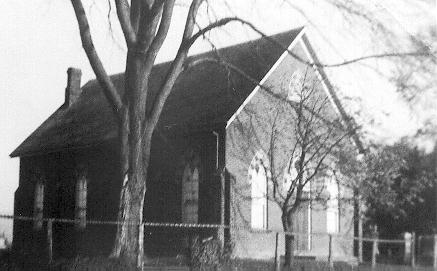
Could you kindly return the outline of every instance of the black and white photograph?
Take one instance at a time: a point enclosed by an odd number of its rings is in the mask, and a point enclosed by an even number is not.
[[[0,0],[0,35],[0,173],[0,271],[205,271],[437,271],[437,0],[34,0],[30,1]]]

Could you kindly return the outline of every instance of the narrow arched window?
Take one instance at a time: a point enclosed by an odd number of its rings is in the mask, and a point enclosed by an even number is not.
[[[340,217],[339,210],[339,190],[338,183],[332,178],[328,178],[326,181],[326,186],[328,197],[329,197],[327,201],[327,232],[330,233],[338,233],[340,229],[339,226],[339,221]]]
[[[33,226],[34,230],[39,230],[42,228],[43,220],[44,190],[44,184],[42,181],[38,180],[35,185],[34,198],[34,210],[33,214],[34,218],[34,224]]]
[[[200,171],[200,155],[195,151],[189,150],[191,151],[187,151],[185,164],[182,179],[182,196],[181,194],[182,204],[181,217],[182,223],[199,223],[199,193]]]
[[[77,225],[76,223],[78,229],[83,229],[86,227],[87,207],[87,189],[88,187],[86,175],[86,170],[82,168],[80,168],[78,173],[77,175],[75,191],[75,220],[77,221]]]
[[[301,70],[297,70],[292,73],[292,74],[289,79],[288,84],[288,88],[287,99],[288,101],[297,102],[301,101],[302,97],[302,90],[304,86],[304,76]]]
[[[265,159],[265,156],[262,152],[258,152],[252,160],[250,165],[248,174],[251,187],[251,227],[255,229],[268,229],[268,200],[267,196],[268,190],[268,183],[269,169]]]

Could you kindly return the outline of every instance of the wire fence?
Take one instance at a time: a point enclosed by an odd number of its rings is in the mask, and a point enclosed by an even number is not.
[[[410,266],[414,268],[418,266],[429,266],[437,269],[437,235],[429,235],[417,236],[413,233],[398,239],[384,239],[378,238],[376,232],[370,237],[358,237],[320,232],[303,233],[268,230],[257,230],[244,226],[233,226],[214,224],[201,224],[144,222],[140,224],[131,222],[126,225],[134,227],[144,227],[145,253],[155,260],[154,264],[167,263],[180,265],[186,262],[186,250],[190,242],[196,238],[203,244],[213,239],[224,240],[232,233],[232,238],[237,238],[237,241],[245,240],[244,245],[238,245],[236,249],[240,251],[246,249],[248,254],[271,260],[278,267],[284,259],[285,236],[293,236],[295,249],[294,257],[300,259],[322,259],[331,267],[344,255],[348,254],[357,259],[357,263],[366,265],[372,268],[380,264]],[[86,220],[85,224],[79,220],[60,218],[43,218],[39,217],[4,215],[0,214],[0,219],[14,220],[14,227],[14,244],[23,247],[32,247],[41,253],[45,253],[49,263],[60,257],[72,256],[79,251],[84,254],[97,255],[109,255],[119,221],[95,220]],[[354,256],[352,252],[354,244],[357,248]],[[86,228],[80,230],[81,225]]]

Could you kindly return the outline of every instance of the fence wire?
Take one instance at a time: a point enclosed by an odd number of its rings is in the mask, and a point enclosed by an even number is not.
[[[284,254],[284,240],[286,236],[293,236],[296,244],[302,240],[310,240],[308,247],[302,246],[303,249],[295,251],[295,256],[310,259],[308,251],[324,250],[325,261],[329,263],[334,262],[337,256],[332,247],[350,249],[350,243],[357,242],[362,244],[362,255],[357,255],[362,262],[372,266],[379,264],[422,266],[437,266],[436,247],[436,235],[430,235],[414,237],[412,241],[404,239],[383,239],[375,237],[356,237],[332,233],[318,232],[305,233],[255,229],[247,226],[212,224],[179,223],[163,222],[150,222],[146,221],[141,223],[101,220],[86,220],[85,226],[88,233],[85,237],[76,227],[82,222],[80,220],[61,218],[38,218],[30,216],[19,216],[0,214],[0,219],[14,220],[23,225],[30,231],[33,241],[40,244],[39,250],[47,252],[50,259],[58,257],[62,246],[73,252],[81,246],[87,247],[88,251],[83,249],[84,253],[97,254],[109,254],[118,225],[144,227],[144,240],[151,246],[144,251],[159,261],[170,255],[178,265],[184,260],[182,255],[186,254],[186,248],[196,235],[202,242],[206,242],[220,231],[225,232],[239,233],[237,237],[254,243],[253,247],[259,247],[259,254],[264,249],[263,257],[273,259],[280,262]],[[21,237],[13,241],[27,243],[29,237],[23,232]],[[38,222],[42,225],[37,232],[34,227]],[[82,241],[82,246],[72,239],[78,238]],[[110,249],[102,250],[98,247],[104,246]],[[34,234],[40,231],[40,237]]]

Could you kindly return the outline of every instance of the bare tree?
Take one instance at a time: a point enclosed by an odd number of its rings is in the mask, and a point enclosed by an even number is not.
[[[118,18],[121,25],[127,46],[127,52],[125,76],[125,93],[122,97],[106,72],[94,47],[87,17],[81,0],[71,0],[76,16],[79,27],[83,47],[95,74],[111,106],[118,121],[119,131],[120,165],[120,178],[123,182],[120,199],[119,218],[122,223],[118,228],[112,256],[123,258],[140,266],[143,261],[143,229],[137,226],[142,223],[143,206],[146,190],[146,179],[150,156],[151,138],[166,100],[169,95],[178,76],[182,71],[189,50],[196,39],[209,30],[227,23],[233,19],[224,19],[214,23],[195,34],[196,19],[199,8],[204,0],[194,0],[190,3],[183,34],[178,51],[163,81],[156,96],[151,96],[149,89],[149,78],[157,55],[167,36],[175,5],[175,0],[132,0],[129,4],[127,0],[115,0]],[[152,98],[151,106],[146,108],[146,101]]]
[[[355,132],[347,128],[342,122],[342,117],[337,114],[325,91],[311,69],[307,69],[305,73],[297,76],[286,89],[276,90],[265,88],[257,94],[263,96],[262,102],[253,101],[244,108],[242,114],[236,118],[240,139],[234,141],[245,146],[237,146],[231,155],[235,157],[245,164],[248,156],[256,156],[260,150],[263,158],[257,159],[258,164],[254,166],[257,173],[260,166],[266,177],[268,189],[263,190],[262,183],[260,193],[253,193],[257,182],[249,172],[249,177],[252,187],[252,195],[247,194],[243,187],[237,193],[244,199],[254,201],[258,197],[265,199],[277,205],[281,212],[281,222],[284,232],[294,232],[294,220],[297,213],[303,205],[315,202],[320,206],[326,207],[327,202],[334,199],[326,191],[325,182],[327,178],[334,180],[334,173],[337,167],[335,156],[342,145],[347,144],[352,145],[351,136]],[[290,234],[285,234],[285,264],[290,265],[293,255],[295,237]],[[340,200],[336,194],[336,200]]]

